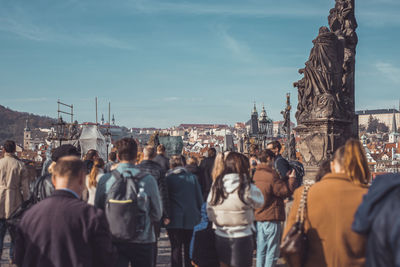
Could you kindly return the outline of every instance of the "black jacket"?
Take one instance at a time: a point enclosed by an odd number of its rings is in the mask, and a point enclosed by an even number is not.
[[[165,171],[163,169],[157,162],[150,160],[144,160],[138,165],[135,166],[143,172],[151,175],[156,179],[158,186],[163,206],[163,218],[169,218],[170,205],[169,201],[168,190],[166,183],[165,175]]]
[[[376,177],[368,192],[364,197],[362,203],[359,207],[355,215],[355,219],[351,228],[356,232],[367,236],[366,266],[382,266],[389,267],[400,266],[400,174],[387,174]]]
[[[214,166],[215,157],[207,157],[202,161],[200,165],[201,175],[199,178],[199,181],[203,195],[203,199],[206,200],[208,196],[213,181],[212,178],[212,170]]]
[[[165,156],[161,154],[158,154],[153,160],[153,161],[158,163],[163,169],[165,173],[170,169],[169,159]]]
[[[26,211],[17,230],[17,234],[15,242],[15,258],[16,262],[19,267],[101,267],[110,267],[115,266],[116,254],[112,245],[111,236],[106,218],[102,210],[96,208],[76,198],[72,193],[62,190],[56,190],[53,195],[45,199]]]
[[[281,179],[286,180],[288,179],[287,174],[291,169],[291,168],[288,161],[279,154],[279,155],[276,156],[274,160],[274,165],[275,169],[279,175]]]

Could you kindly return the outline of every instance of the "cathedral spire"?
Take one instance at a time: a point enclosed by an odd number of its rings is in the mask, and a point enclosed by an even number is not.
[[[392,131],[393,133],[397,133],[397,129],[396,118],[395,109],[393,109],[393,113],[392,124]]]
[[[30,128],[28,126],[28,119],[26,119],[26,123],[24,131],[30,131]]]
[[[256,105],[256,103],[254,100],[254,104],[253,111],[252,113],[255,114],[259,113],[257,111]]]

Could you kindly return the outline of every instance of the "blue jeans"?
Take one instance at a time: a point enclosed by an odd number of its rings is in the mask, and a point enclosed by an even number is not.
[[[279,257],[279,249],[280,241],[282,233],[282,227],[281,222],[269,221],[263,222],[257,222],[257,242],[256,265],[258,267],[274,267]]]

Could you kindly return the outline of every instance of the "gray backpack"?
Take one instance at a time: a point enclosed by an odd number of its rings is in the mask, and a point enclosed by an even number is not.
[[[146,174],[141,172],[134,176],[131,171],[127,170],[121,173],[114,169],[111,174],[117,179],[111,187],[107,195],[105,210],[105,214],[107,218],[114,242],[129,242],[134,240],[140,233],[144,231],[145,224],[146,212],[139,204],[140,200],[138,196],[139,190],[139,181],[148,174]]]

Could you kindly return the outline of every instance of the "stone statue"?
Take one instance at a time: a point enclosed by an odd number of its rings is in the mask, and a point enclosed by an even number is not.
[[[343,48],[336,35],[326,27],[319,28],[319,34],[315,40],[313,40],[314,46],[310,53],[309,60],[305,63],[306,67],[298,71],[304,74],[304,78],[296,83],[293,85],[299,88],[299,96],[298,110],[296,113],[296,118],[299,123],[320,118],[328,118],[340,113],[339,101],[338,97],[342,88],[343,64]]]
[[[286,106],[285,110],[281,111],[281,113],[283,116],[283,123],[282,128],[284,133],[288,135],[289,138],[290,130],[290,113],[291,109],[290,100],[290,94],[288,93],[287,95]]]
[[[307,179],[313,177],[312,173],[316,172],[320,163],[325,160],[331,158],[337,148],[343,145],[347,139],[358,136],[355,113],[354,96],[355,58],[358,39],[356,32],[357,24],[354,11],[355,0],[335,0],[335,7],[330,10],[328,18],[329,27],[320,27],[318,36],[313,41],[313,47],[304,68],[299,70],[299,74],[305,74],[302,79],[293,84],[298,90],[298,107],[295,115],[298,125],[295,129],[300,138],[297,147],[302,157],[303,163],[306,168]]]
[[[74,139],[78,139],[79,135],[79,132],[78,123],[76,120],[74,123],[69,125],[68,139],[72,140]]]

